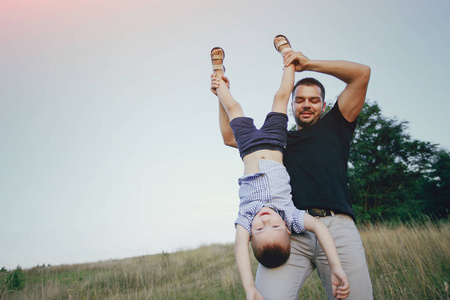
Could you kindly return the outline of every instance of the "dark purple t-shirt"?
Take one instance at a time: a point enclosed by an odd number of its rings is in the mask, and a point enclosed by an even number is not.
[[[309,126],[297,131],[288,131],[286,152],[284,156],[284,164],[291,178],[292,195],[295,206],[300,209],[317,208],[334,210],[349,215],[355,219],[348,190],[347,175],[347,167],[352,136],[356,126],[356,121],[348,122],[341,114],[337,102],[332,109],[313,125]]]

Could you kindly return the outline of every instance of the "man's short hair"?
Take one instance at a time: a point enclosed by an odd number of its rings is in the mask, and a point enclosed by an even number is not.
[[[322,101],[325,101],[325,89],[323,85],[317,79],[309,77],[299,80],[294,86],[292,92],[292,99],[294,99],[294,93],[297,87],[301,85],[312,86],[317,86],[320,88],[321,92]]]
[[[283,243],[271,243],[263,245],[262,247],[256,247],[252,244],[253,253],[258,262],[262,265],[267,268],[275,268],[280,266],[284,264],[288,259],[290,255],[290,242],[283,246]]]

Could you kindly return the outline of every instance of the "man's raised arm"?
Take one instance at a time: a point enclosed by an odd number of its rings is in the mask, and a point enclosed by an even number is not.
[[[341,80],[347,84],[344,90],[340,95],[338,99],[339,107],[341,112],[347,121],[352,122],[357,118],[364,104],[371,71],[370,67],[362,64],[346,61],[310,60],[300,52],[287,52],[284,56],[285,67],[291,63],[295,64],[297,72],[306,71],[312,71],[327,74],[335,77]]]

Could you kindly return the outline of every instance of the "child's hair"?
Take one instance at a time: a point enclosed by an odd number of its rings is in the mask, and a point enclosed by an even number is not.
[[[262,265],[267,268],[275,268],[280,266],[284,264],[288,259],[290,255],[290,243],[268,243],[263,245],[259,247],[256,246],[256,243],[253,243],[253,238],[251,243],[254,255],[258,262]]]

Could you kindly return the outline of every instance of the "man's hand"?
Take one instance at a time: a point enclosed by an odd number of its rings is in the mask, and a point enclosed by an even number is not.
[[[337,299],[343,299],[347,298],[350,292],[350,287],[347,276],[346,275],[342,268],[333,268],[331,274],[331,279],[333,296]]]
[[[220,78],[216,75],[218,74],[213,73],[211,76],[211,89],[212,93],[214,93],[217,97],[217,89],[220,85]],[[227,77],[226,76],[222,76],[221,78],[226,84],[229,90],[230,86],[230,83]]]
[[[246,290],[246,299],[249,300],[264,300],[263,296],[260,293],[256,288],[255,286],[254,288],[253,288]]]
[[[306,70],[307,65],[309,61],[309,59],[301,52],[287,51],[283,56],[285,67],[289,66],[291,63],[294,64],[296,72],[300,72]]]

